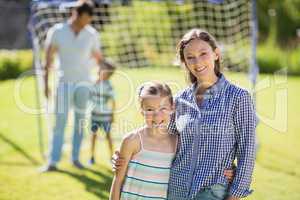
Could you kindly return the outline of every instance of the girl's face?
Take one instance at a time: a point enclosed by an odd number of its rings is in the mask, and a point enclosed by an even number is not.
[[[170,120],[170,116],[174,109],[171,103],[170,102],[169,97],[150,96],[145,98],[142,101],[142,114],[144,115],[144,119],[147,127],[151,128],[166,129],[168,125]]]
[[[208,78],[209,77],[216,76],[214,70],[215,65],[215,61],[220,58],[219,57],[220,53],[218,48],[217,47],[214,51],[208,43],[200,39],[192,39],[186,46],[183,51],[185,63],[188,69],[197,79],[198,80],[203,80]]]

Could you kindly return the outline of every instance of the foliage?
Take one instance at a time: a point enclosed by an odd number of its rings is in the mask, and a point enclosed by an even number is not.
[[[16,78],[24,72],[30,70],[32,67],[32,52],[29,50],[10,51],[6,51],[2,50],[1,52],[0,50],[0,80],[3,80]]]
[[[296,45],[297,35],[297,31],[300,27],[300,13],[299,15],[300,7],[300,0],[284,0],[280,1],[276,0],[257,0],[258,17],[259,25],[259,32],[261,41],[267,40],[271,40],[272,42],[277,43],[284,47],[290,47]]]
[[[283,50],[280,47],[267,44],[262,44],[258,47],[257,54],[257,60],[260,70],[261,73],[273,73],[280,70],[285,69],[286,69],[287,73],[291,75],[300,75],[300,46],[296,49]]]

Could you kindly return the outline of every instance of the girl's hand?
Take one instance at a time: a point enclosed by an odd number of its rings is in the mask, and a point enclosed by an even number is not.
[[[225,177],[226,177],[229,182],[229,183],[233,183],[232,182],[235,176],[235,168],[231,169],[226,169],[224,172]]]
[[[120,157],[120,153],[119,150],[116,150],[114,153],[113,157],[112,155],[112,167],[114,172],[119,170],[125,163],[125,160],[124,159]]]

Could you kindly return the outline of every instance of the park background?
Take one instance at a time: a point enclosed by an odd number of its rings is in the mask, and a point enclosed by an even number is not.
[[[106,143],[101,140],[97,153],[98,157],[98,164],[81,171],[73,168],[69,161],[69,133],[65,134],[67,142],[60,167],[62,171],[55,173],[39,174],[38,169],[45,161],[41,158],[38,140],[37,115],[24,112],[20,105],[31,108],[36,108],[35,80],[32,75],[23,80],[18,96],[19,100],[16,100],[16,86],[21,74],[32,69],[33,62],[29,36],[26,28],[29,17],[29,1],[22,0],[18,1],[2,0],[0,4],[1,9],[0,34],[0,95],[0,199],[6,200],[11,199],[40,199],[44,200],[57,199],[107,199],[112,178],[110,163]],[[260,121],[257,131],[259,140],[259,147],[252,187],[255,193],[246,199],[253,200],[300,200],[300,158],[299,154],[300,146],[300,115],[299,96],[300,88],[300,0],[286,0],[282,1],[270,0],[259,0],[257,4],[259,32],[258,36],[257,59],[261,74],[259,76],[256,92],[257,98],[257,111]],[[145,81],[155,79],[172,83],[173,93],[185,87],[184,70],[173,66],[162,66],[156,65],[151,67],[133,68],[121,67],[111,80],[116,88],[118,107],[125,108],[116,115],[117,124],[113,128],[119,133],[114,133],[117,148],[121,135],[139,126],[143,122],[137,111],[137,104],[135,95],[138,85]],[[244,72],[226,71],[228,78],[233,82],[250,90],[251,86]],[[88,133],[86,133],[82,151],[82,159],[86,164],[88,148],[87,139]],[[48,140],[44,137],[46,145]]]

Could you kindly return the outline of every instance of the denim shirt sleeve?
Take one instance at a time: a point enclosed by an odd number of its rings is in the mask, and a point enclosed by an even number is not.
[[[175,109],[173,113],[172,113],[170,117],[170,121],[168,126],[168,130],[170,134],[179,135],[179,131],[177,130],[176,123],[176,109]],[[175,107],[176,107],[177,97],[174,98],[174,103]]]
[[[245,197],[252,193],[250,189],[251,180],[255,162],[255,140],[256,118],[254,106],[250,95],[247,91],[239,97],[237,101],[235,114],[234,118],[235,132],[237,144],[237,165],[236,174],[232,184],[229,191],[230,195],[238,198]]]

